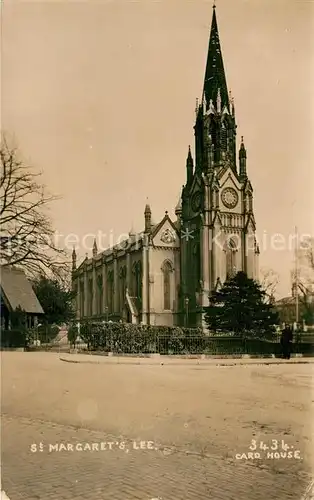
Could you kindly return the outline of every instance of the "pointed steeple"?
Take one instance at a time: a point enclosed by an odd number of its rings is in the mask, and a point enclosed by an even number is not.
[[[220,43],[216,14],[216,8],[214,4],[213,11],[213,15],[210,36],[207,59],[204,83],[203,94],[205,94],[207,102],[211,100],[215,103],[217,102],[218,92],[220,88],[221,110],[225,106],[229,107],[229,103],[228,92]]]

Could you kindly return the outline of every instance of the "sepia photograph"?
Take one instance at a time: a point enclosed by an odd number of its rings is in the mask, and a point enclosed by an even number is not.
[[[1,7],[0,284],[1,316],[1,500],[314,500],[314,169],[314,1],[306,0],[2,0]]]

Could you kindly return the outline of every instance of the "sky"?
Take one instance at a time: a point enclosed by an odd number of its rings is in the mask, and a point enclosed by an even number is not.
[[[150,202],[153,221],[159,222],[167,209],[172,217],[185,179],[185,164],[189,143],[194,148],[195,101],[201,97],[212,14],[212,2],[201,0],[123,0],[47,1],[7,0],[2,7],[2,29],[1,128],[18,147],[24,160],[37,171],[41,171],[48,191],[62,197],[50,207],[53,223],[61,238],[74,233],[79,238],[78,259],[85,257],[83,235],[103,233],[114,240],[131,229],[143,230],[145,203]],[[293,265],[293,233],[296,224],[300,235],[314,233],[314,165],[314,105],[313,101],[314,75],[314,2],[302,0],[217,0],[217,17],[228,87],[234,95],[238,128],[238,142],[243,134],[247,152],[247,169],[254,191],[254,210],[261,250],[260,267],[274,269],[280,278],[276,296],[290,294],[290,271]],[[90,237],[85,239],[85,246],[94,243]]]

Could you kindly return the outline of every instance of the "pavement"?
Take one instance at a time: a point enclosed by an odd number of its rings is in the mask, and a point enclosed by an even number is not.
[[[2,376],[2,487],[10,499],[75,500],[130,500],[134,499],[153,500],[266,500],[310,499],[312,494],[313,450],[312,444],[313,364],[279,360],[256,364],[251,360],[224,360],[224,369],[217,365],[217,360],[183,360],[186,364],[168,364],[150,359],[139,366],[130,361],[117,363],[114,357],[98,357],[82,355],[61,355],[77,363],[61,362],[58,353],[18,352],[2,352],[1,356]],[[95,362],[84,363],[85,357],[96,358]]]

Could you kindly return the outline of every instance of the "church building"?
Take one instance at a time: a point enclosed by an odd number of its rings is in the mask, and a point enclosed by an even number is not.
[[[186,165],[186,180],[181,197],[175,209],[176,220],[171,220],[167,212],[158,224],[153,224],[150,205],[145,207],[142,233],[136,234],[131,230],[128,239],[99,254],[95,240],[92,257],[87,258],[77,267],[75,249],[72,255],[72,281],[76,296],[77,319],[97,319],[156,325],[201,326],[203,318],[202,309],[209,304],[210,293],[222,284],[230,276],[241,270],[251,278],[258,279],[258,262],[259,250],[255,235],[256,228],[253,210],[253,189],[247,173],[247,154],[242,137],[237,156],[237,130],[234,100],[228,91],[217,25],[216,11],[214,6],[202,97],[196,106],[194,160],[189,147]]]

